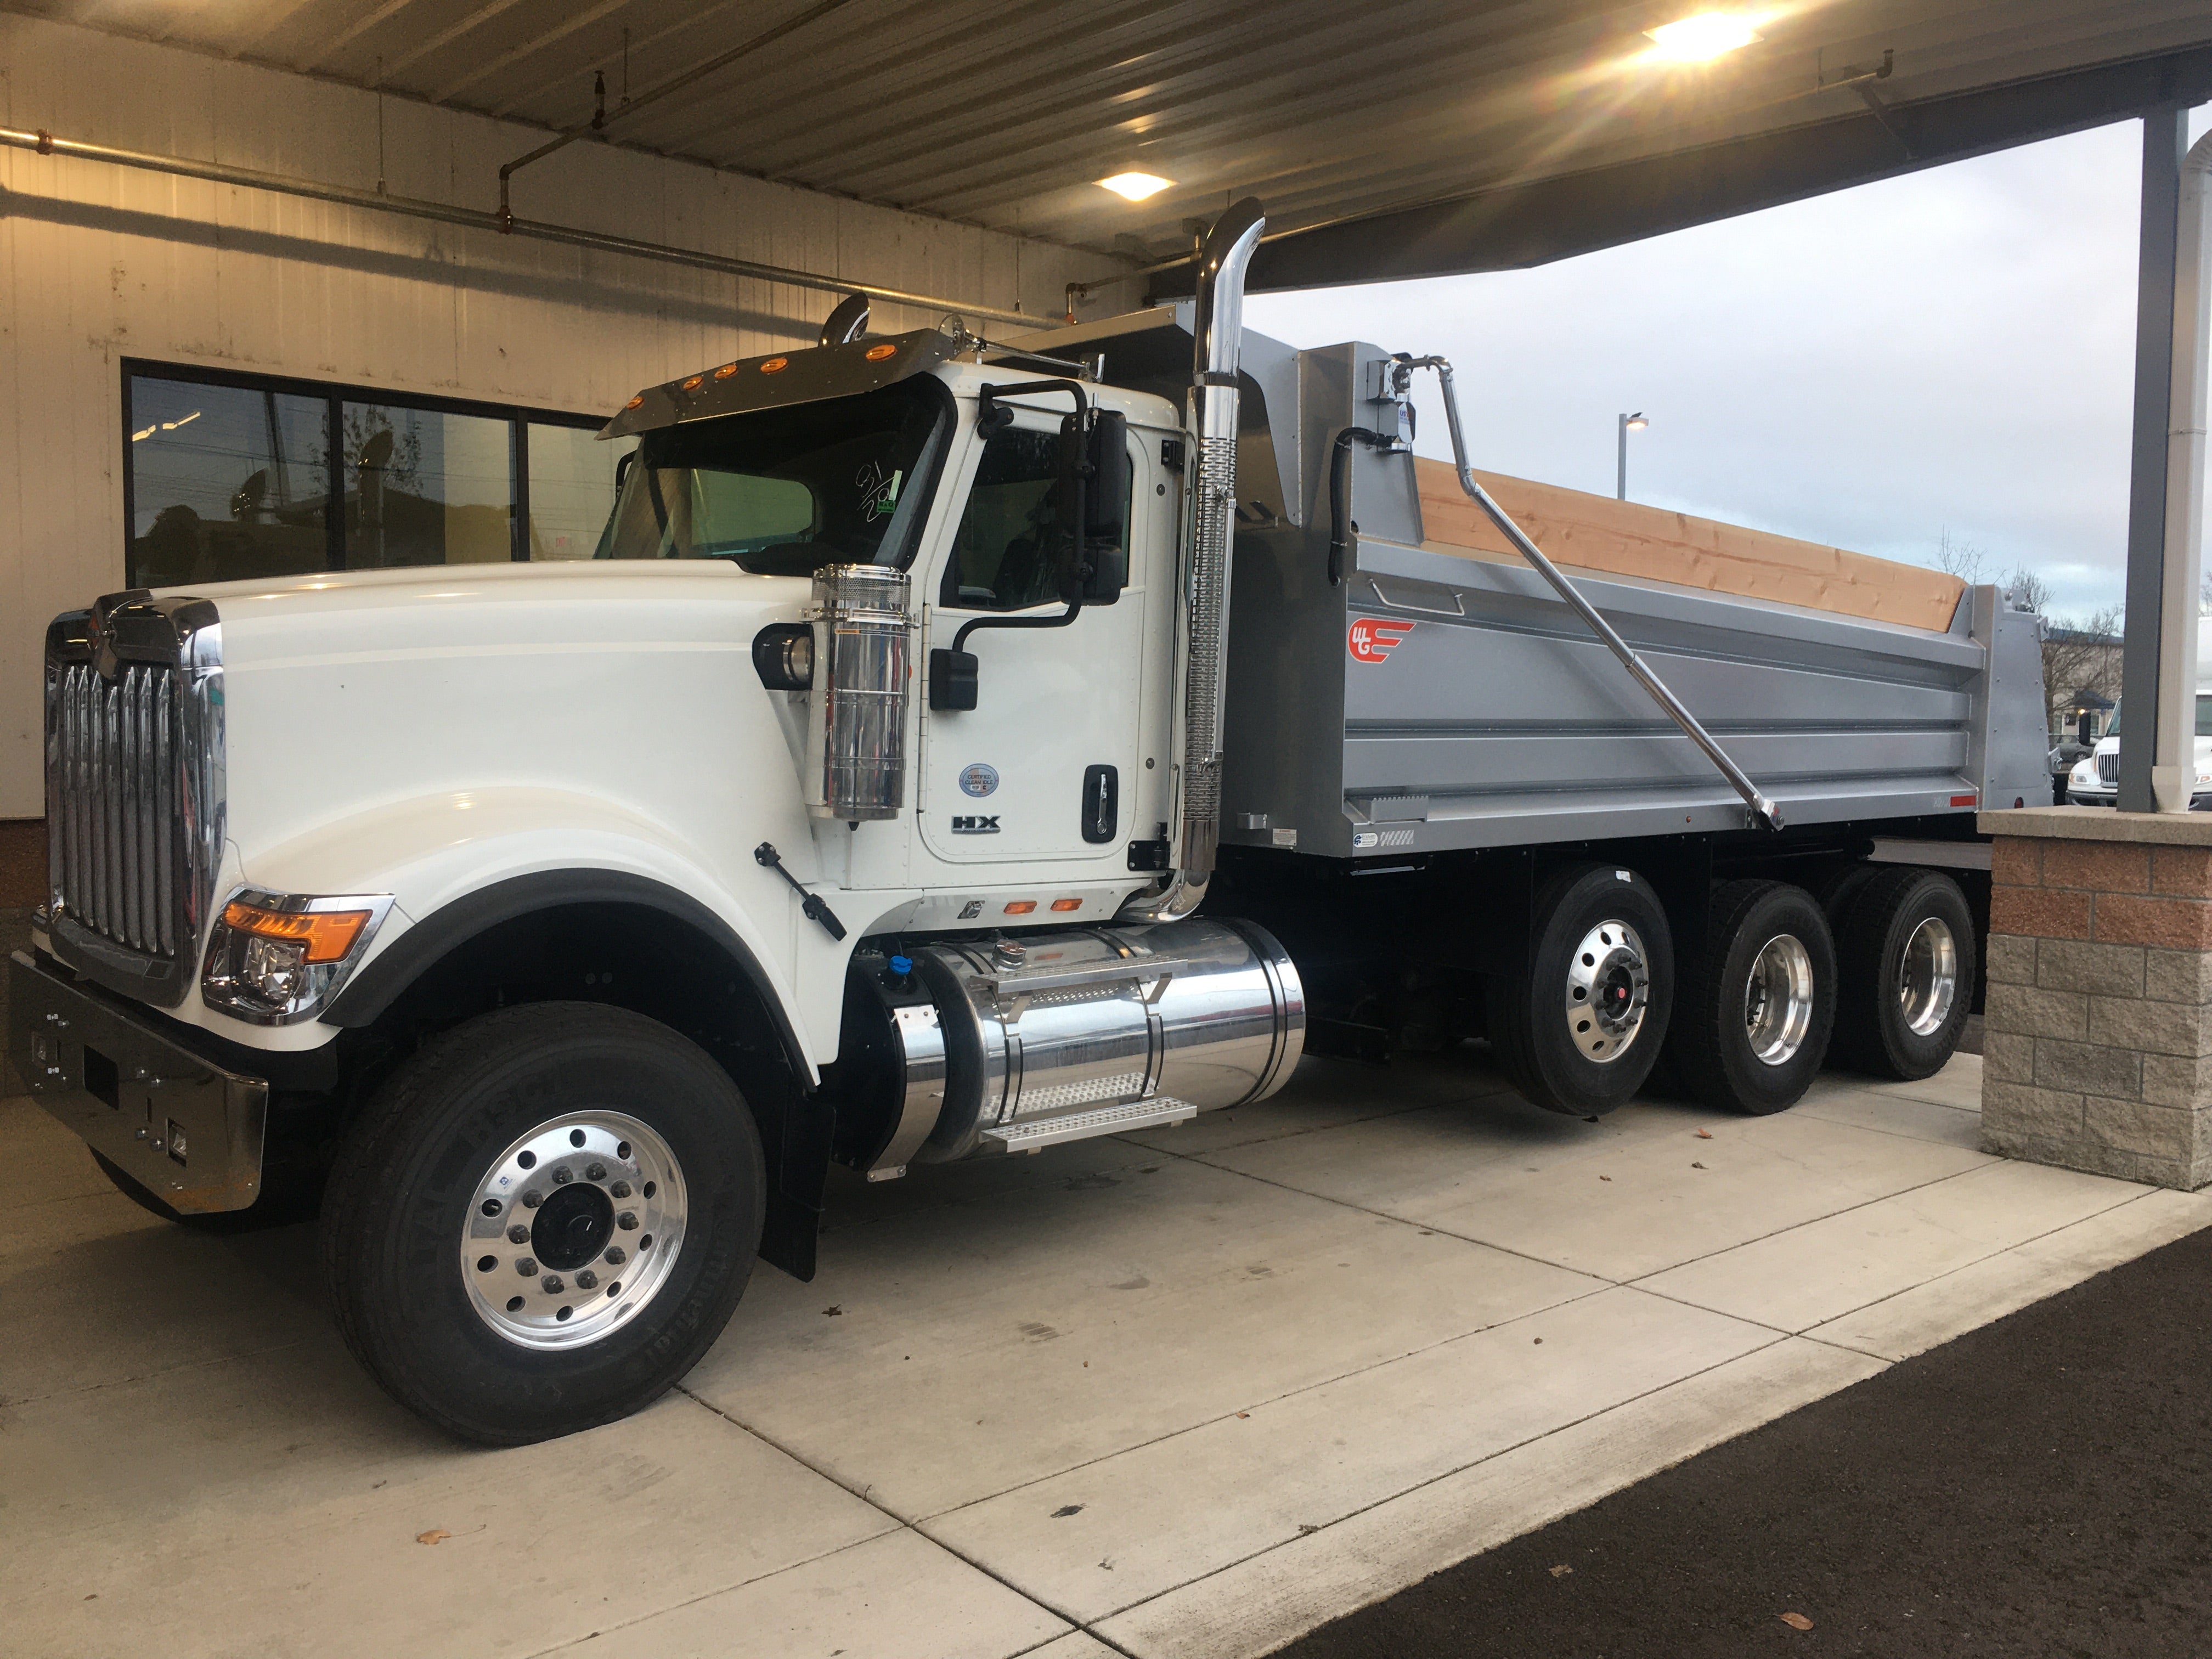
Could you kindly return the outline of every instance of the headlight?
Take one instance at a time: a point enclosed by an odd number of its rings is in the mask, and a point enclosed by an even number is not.
[[[202,975],[203,1000],[211,1008],[258,1024],[285,1024],[313,1016],[335,994],[362,957],[392,902],[389,895],[334,897],[283,895],[246,889],[228,901],[212,930]]]
[[[2077,763],[2073,769],[2070,779],[2071,782],[2077,785],[2088,785],[2096,782],[2094,760],[2085,760]]]

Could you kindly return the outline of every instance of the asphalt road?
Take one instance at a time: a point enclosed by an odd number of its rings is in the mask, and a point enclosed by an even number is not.
[[[1679,1659],[1736,1655],[2034,1656],[2036,1659],[2200,1659],[2212,1652],[2212,1231],[2194,1235],[1893,1368],[1316,1631],[1282,1650],[1284,1659],[1405,1659],[1409,1656],[1572,1656],[1574,1659]]]

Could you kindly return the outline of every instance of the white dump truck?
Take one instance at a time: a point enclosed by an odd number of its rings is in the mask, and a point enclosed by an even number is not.
[[[1367,1060],[1486,1038],[1529,1099],[1562,1113],[1601,1114],[1656,1085],[1744,1113],[1787,1108],[1828,1060],[1903,1078],[1942,1065],[1976,997],[1988,866],[1974,812],[2038,799],[2046,786],[2036,619],[1996,591],[1872,561],[1764,559],[1726,539],[1606,538],[1525,510],[1564,574],[1470,468],[1446,362],[1357,343],[1298,352],[1242,327],[1242,277],[1262,221],[1246,202],[1212,230],[1194,302],[997,343],[958,325],[879,337],[848,301],[812,348],[721,364],[639,393],[606,428],[640,441],[593,560],[339,573],[107,597],[52,623],[45,659],[51,893],[12,971],[10,1053],[34,1092],[134,1199],[193,1225],[295,1217],[315,1206],[336,1316],[357,1357],[396,1399],[462,1437],[505,1444],[566,1432],[635,1410],[680,1377],[724,1329],[757,1258],[809,1278],[830,1165],[887,1180],[1264,1099],[1311,1053]],[[1410,386],[1441,375],[1457,463],[1415,460]]]

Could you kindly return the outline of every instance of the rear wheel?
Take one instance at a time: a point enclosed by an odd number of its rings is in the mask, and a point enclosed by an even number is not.
[[[1901,866],[1883,870],[1855,894],[1838,936],[1841,994],[1837,1032],[1837,1057],[1843,1064],[1883,1077],[1909,1081],[1932,1075],[1951,1059],[1968,1017],[1977,970],[1975,931],[1970,909],[1955,881],[1934,871]]]
[[[1631,870],[1603,865],[1568,869],[1547,882],[1536,896],[1527,970],[1503,984],[1492,1024],[1492,1046],[1522,1094],[1551,1110],[1581,1115],[1607,1112],[1627,1101],[1645,1081],[1664,1039],[1673,1003],[1673,948],[1664,910],[1649,884]]]
[[[725,1072],[685,1037],[636,1013],[594,1005],[542,1004],[482,1016],[427,1045],[393,1076],[351,1132],[334,1171],[324,1212],[323,1260],[340,1328],[357,1358],[393,1398],[454,1435],[489,1445],[526,1443],[607,1422],[641,1408],[684,1375],[719,1334],[743,1291],[758,1246],[765,1204],[763,1157],[750,1111]]]
[[[1709,912],[1705,950],[1682,975],[1681,1007],[1668,1044],[1673,1073],[1689,1094],[1711,1106],[1755,1115],[1777,1113],[1796,1103],[1817,1074],[1828,1047],[1835,1018],[1836,964],[1831,933],[1820,908],[1806,890],[1780,883],[1743,879],[1716,889]]]

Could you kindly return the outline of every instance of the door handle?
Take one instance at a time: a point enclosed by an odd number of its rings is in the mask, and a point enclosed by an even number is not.
[[[1084,775],[1081,809],[1082,834],[1085,842],[1096,844],[1114,841],[1117,831],[1118,805],[1118,769],[1112,765],[1091,765]]]

